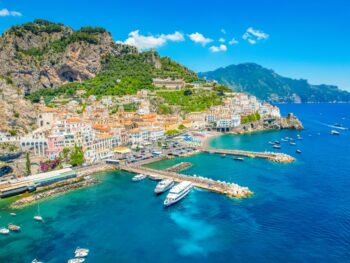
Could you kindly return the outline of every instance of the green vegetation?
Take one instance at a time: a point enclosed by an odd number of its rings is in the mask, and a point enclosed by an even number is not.
[[[73,166],[79,166],[83,164],[84,162],[84,153],[81,147],[75,146],[71,153],[70,154],[70,164]]]
[[[31,173],[31,164],[29,154],[29,152],[26,152],[26,157],[25,170],[27,175],[30,175]]]
[[[129,94],[134,94],[141,89],[156,90],[152,83],[152,79],[156,77],[160,77],[164,78],[171,77],[183,78],[189,80],[193,80],[197,78],[196,74],[183,67],[179,64],[170,60],[169,58],[159,58],[156,52],[145,52],[143,53],[129,54],[118,57],[107,56],[102,62],[102,71],[95,77],[82,83],[69,83],[57,88],[52,88],[42,89],[32,93],[27,97],[33,102],[39,102],[41,95],[45,98],[51,98],[62,95],[69,97],[73,96],[78,88],[86,91],[85,96],[94,95],[99,96],[110,95],[121,96]],[[150,62],[154,57],[164,64],[159,70]],[[163,110],[169,110],[164,108]]]
[[[164,133],[168,136],[173,136],[180,133],[180,131],[176,129],[172,130],[169,130]]]
[[[159,96],[163,98],[167,104],[175,106],[180,106],[182,111],[186,112],[190,112],[203,111],[212,106],[216,105],[220,105],[222,102],[221,98],[214,92],[199,90],[195,91],[190,95],[185,95],[185,91],[181,91],[165,92],[157,92],[157,96]]]
[[[252,114],[242,117],[241,118],[241,123],[243,124],[256,121],[260,120],[261,118],[260,114],[257,112],[253,114]]]
[[[16,136],[18,132],[17,131],[16,129],[11,129],[13,130],[9,130],[10,137],[11,136]]]
[[[18,146],[15,144],[7,142],[1,142],[0,144],[0,148],[1,152],[15,152],[19,150]]]
[[[40,19],[38,19],[33,22],[27,23],[20,26],[15,26],[11,28],[8,32],[11,34],[15,34],[15,35],[20,37],[21,36],[27,31],[28,33],[28,31],[34,34],[47,33],[51,33],[62,32],[64,28],[63,24],[57,23],[53,23],[46,20]]]
[[[11,77],[7,76],[4,76],[0,75],[0,80],[5,80],[7,85],[12,85],[13,83],[13,79],[12,81]]]
[[[133,112],[137,111],[138,107],[137,104],[133,103],[128,103],[130,104],[125,104],[123,105],[125,113],[126,112]]]
[[[182,130],[186,129],[185,125],[181,124],[178,126],[179,131],[180,130]]]

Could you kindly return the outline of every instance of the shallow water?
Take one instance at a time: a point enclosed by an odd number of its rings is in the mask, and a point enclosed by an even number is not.
[[[340,122],[350,128],[350,104],[332,105],[315,105],[281,105],[283,112],[293,111],[303,122],[306,129],[302,132],[294,131],[264,132],[238,136],[222,136],[211,141],[211,147],[253,150],[273,150],[267,142],[278,140],[286,136],[295,138],[299,132],[304,139],[293,146],[283,142],[281,150],[298,158],[294,164],[277,164],[265,160],[245,158],[244,162],[233,161],[231,157],[205,153],[186,158],[178,158],[149,165],[154,168],[162,169],[182,161],[190,161],[194,166],[182,173],[200,175],[226,181],[231,181],[250,188],[255,194],[251,198],[238,200],[200,190],[194,190],[181,202],[167,209],[162,204],[165,196],[155,196],[153,192],[156,182],[146,180],[136,183],[131,181],[132,174],[118,171],[100,174],[101,183],[95,186],[75,191],[40,203],[40,211],[46,222],[40,224],[32,219],[37,209],[36,205],[17,211],[17,217],[11,217],[6,205],[14,199],[7,199],[0,202],[0,225],[6,226],[10,222],[21,225],[22,232],[0,237],[0,262],[30,262],[35,258],[48,262],[66,262],[77,246],[89,248],[91,252],[86,262],[282,262],[350,262],[350,131],[341,131],[340,137],[328,134],[331,128],[325,125]],[[295,149],[301,149],[303,154],[295,155]]]

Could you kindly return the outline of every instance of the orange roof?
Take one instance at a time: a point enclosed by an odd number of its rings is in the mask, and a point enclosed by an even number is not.
[[[74,123],[82,121],[81,120],[81,119],[77,117],[70,117],[72,118],[68,118],[67,121],[68,122]]]

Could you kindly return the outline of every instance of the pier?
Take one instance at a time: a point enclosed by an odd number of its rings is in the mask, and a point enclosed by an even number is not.
[[[122,170],[138,174],[144,174],[148,176],[156,176],[165,179],[170,179],[177,182],[189,181],[196,187],[204,189],[209,191],[218,193],[226,195],[230,197],[241,198],[247,197],[253,194],[248,187],[243,187],[233,183],[218,181],[209,178],[198,176],[190,176],[164,170],[156,170],[140,166],[132,165],[121,165],[118,167]]]
[[[295,161],[295,158],[289,155],[283,153],[271,152],[256,152],[252,151],[234,150],[224,149],[206,148],[205,147],[201,148],[201,152],[206,152],[220,154],[231,155],[248,157],[253,158],[258,158],[267,159],[271,161],[282,163],[290,163]]]
[[[164,170],[171,172],[179,172],[189,168],[192,167],[192,163],[188,162],[183,162],[179,163]]]

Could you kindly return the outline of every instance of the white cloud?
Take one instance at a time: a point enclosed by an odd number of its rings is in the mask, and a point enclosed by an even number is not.
[[[212,52],[214,52],[214,53],[223,51],[223,52],[227,51],[227,46],[223,44],[219,45],[221,46],[212,46],[208,49]]]
[[[19,12],[17,11],[11,11],[5,8],[3,9],[1,9],[0,12],[0,17],[13,16],[15,16],[18,17],[23,15]]]
[[[226,40],[224,38],[220,38],[219,41],[221,43],[225,43]]]
[[[204,46],[209,43],[213,41],[212,39],[204,37],[204,35],[200,33],[196,32],[196,33],[189,34],[188,37],[193,41],[196,43],[199,43],[203,45]]]
[[[251,44],[256,44],[258,41],[269,38],[269,35],[266,33],[260,30],[257,30],[251,27],[249,27],[243,35],[242,37],[243,39],[248,41]]]
[[[228,43],[231,45],[238,44],[239,42],[234,38],[232,38]]]
[[[224,29],[222,29],[220,30],[222,34],[227,34],[226,30]]]
[[[163,34],[156,36],[151,35],[147,36],[139,34],[139,29],[134,31],[130,32],[128,36],[130,36],[122,43],[134,46],[141,50],[156,48],[160,47],[164,45],[169,41],[176,42],[184,41],[184,37],[183,34],[177,31],[172,34]],[[119,43],[121,43],[120,40]]]

